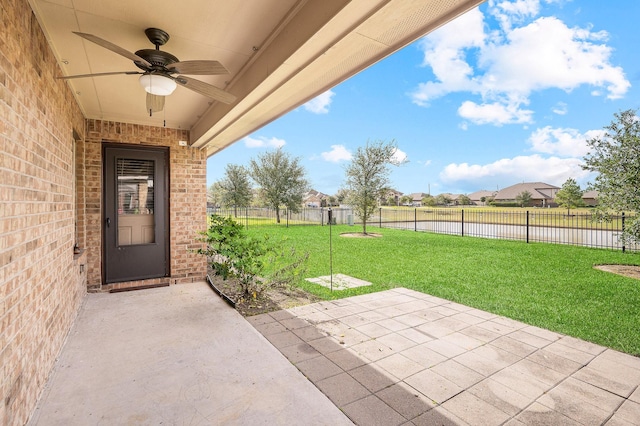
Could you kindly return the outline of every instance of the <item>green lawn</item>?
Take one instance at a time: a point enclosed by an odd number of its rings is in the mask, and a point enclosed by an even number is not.
[[[593,269],[595,264],[640,264],[640,254],[624,253],[613,251],[552,244],[528,244],[521,242],[464,237],[377,228],[367,230],[383,234],[382,238],[369,239],[339,237],[339,232],[360,232],[360,227],[334,226],[332,230],[333,272],[345,274],[372,282],[374,286],[331,293],[328,289],[305,282],[299,285],[326,299],[339,298],[401,286],[440,297],[640,356],[640,281]],[[296,248],[310,253],[307,277],[329,275],[329,227],[265,227],[249,228],[251,234],[286,235]]]

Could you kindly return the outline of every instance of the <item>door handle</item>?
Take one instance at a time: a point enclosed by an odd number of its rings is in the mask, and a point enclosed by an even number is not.
[[[111,220],[109,219],[111,218],[106,218],[106,223],[107,227],[110,227]]]

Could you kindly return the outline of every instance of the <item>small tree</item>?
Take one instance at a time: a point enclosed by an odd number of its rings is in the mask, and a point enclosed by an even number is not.
[[[261,188],[261,194],[267,205],[276,211],[276,221],[280,224],[280,207],[284,206],[291,211],[296,212],[300,210],[304,196],[307,191],[308,183],[305,176],[306,172],[300,164],[300,158],[292,158],[280,148],[274,151],[270,151],[258,156],[257,160],[250,159],[250,174],[253,179]]]
[[[219,182],[215,182],[211,185],[210,185],[207,191],[207,202],[212,203],[214,207],[218,207],[222,204],[223,192]]]
[[[591,151],[585,156],[584,169],[598,173],[593,184],[589,188],[598,191],[598,204],[595,217],[610,221],[612,212],[628,212],[635,213],[628,218],[621,240],[630,243],[640,243],[640,187],[640,123],[636,110],[627,110],[622,112],[614,114],[615,119],[606,127],[603,135],[586,141]]]
[[[348,199],[348,195],[349,191],[348,190],[344,188],[341,188],[336,192],[335,197],[338,204],[342,204],[344,202]]]
[[[234,210],[234,216],[237,217],[237,207],[248,207],[253,199],[253,194],[247,170],[241,166],[232,164],[228,164],[225,169],[225,175],[223,179],[219,181],[219,185],[222,191],[222,204],[228,207],[233,206]]]
[[[388,186],[390,171],[388,165],[398,165],[402,163],[394,158],[397,148],[395,141],[388,142],[378,141],[368,143],[363,147],[358,148],[346,170],[346,186],[349,191],[348,202],[354,210],[355,214],[361,219],[363,226],[363,232],[365,235],[367,222],[377,207],[377,201],[380,197],[382,190]]]
[[[525,190],[518,194],[515,199],[516,203],[522,207],[529,204],[530,203],[532,199],[532,195],[529,191]]]
[[[439,195],[435,197],[436,204],[438,205],[442,205],[447,206],[450,204],[451,204],[452,200],[450,196],[446,194],[439,194]]]
[[[460,196],[458,200],[458,203],[462,205],[470,205],[472,204],[471,200],[468,196],[463,194],[463,195]]]
[[[437,205],[436,199],[431,195],[427,195],[423,197],[421,201],[422,205],[425,206],[433,207]]]
[[[561,188],[557,193],[555,199],[556,202],[560,207],[567,208],[567,214],[569,214],[571,208],[575,208],[583,205],[584,203],[582,198],[583,192],[580,188],[575,179],[571,178],[564,182]]]
[[[411,205],[413,201],[413,199],[411,195],[405,195],[400,198],[400,203],[403,205]]]

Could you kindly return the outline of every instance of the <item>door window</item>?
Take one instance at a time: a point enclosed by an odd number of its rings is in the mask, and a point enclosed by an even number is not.
[[[155,243],[154,191],[154,161],[142,159],[116,158],[117,200],[118,246],[123,246]]]

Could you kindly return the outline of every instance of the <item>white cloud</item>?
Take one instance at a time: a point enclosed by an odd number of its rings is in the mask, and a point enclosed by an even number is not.
[[[270,138],[262,137],[255,138],[248,136],[243,139],[246,147],[251,148],[280,148],[286,144],[285,140],[274,137]]]
[[[321,157],[323,160],[336,163],[342,161],[348,161],[352,159],[352,154],[342,145],[331,145],[331,151],[321,153]]]
[[[520,156],[502,159],[489,164],[471,164],[465,163],[457,164],[453,163],[446,166],[440,174],[442,181],[448,184],[469,185],[473,187],[493,187],[497,184],[505,186],[524,181],[530,182],[535,181],[540,181],[561,186],[569,177],[584,182],[590,174],[581,168],[582,160],[575,158],[565,158],[553,157],[545,158],[537,154],[529,156]]]
[[[306,110],[315,114],[327,114],[329,111],[329,107],[335,94],[336,93],[330,90],[319,95],[313,99],[304,104],[303,106]]]
[[[499,126],[511,123],[531,123],[532,119],[533,111],[519,108],[520,103],[511,103],[503,104],[498,102],[492,103],[484,103],[479,105],[471,101],[466,101],[459,107],[458,112],[460,116],[476,124],[493,124]]]
[[[528,141],[533,151],[541,153],[570,157],[583,157],[589,151],[587,140],[603,135],[605,131],[599,130],[592,130],[588,131],[583,134],[576,129],[564,128],[554,128],[548,126],[535,130],[530,136]]]
[[[537,17],[540,12],[540,0],[518,0],[514,1],[489,1],[489,17],[484,17],[478,8],[474,9],[427,36],[419,45],[424,53],[423,65],[430,67],[435,79],[421,83],[411,95],[414,103],[427,107],[430,101],[454,92],[465,92],[479,97],[480,101],[466,100],[458,110],[462,116],[478,124],[497,124],[530,122],[533,112],[521,109],[523,105],[528,105],[531,93],[554,88],[569,92],[581,86],[590,86],[592,95],[615,99],[624,97],[630,86],[622,68],[611,63],[612,48],[607,45],[608,33],[604,31],[594,31],[590,28],[570,27],[556,17]],[[484,18],[495,18],[500,25],[500,29],[491,32],[485,31]]]
[[[406,153],[402,151],[398,148],[397,147],[392,156],[392,161],[397,164],[401,164],[407,161],[408,161],[408,157]]]
[[[552,112],[559,115],[565,115],[568,111],[568,106],[566,103],[562,102],[558,102],[552,109]]]

